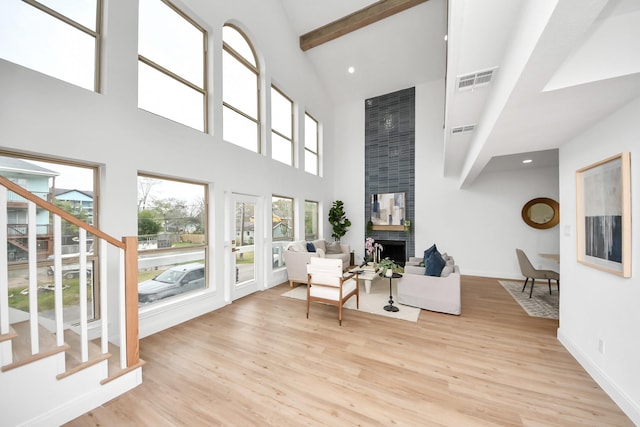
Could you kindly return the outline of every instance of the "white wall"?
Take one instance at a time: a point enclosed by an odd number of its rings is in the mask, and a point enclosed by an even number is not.
[[[101,170],[100,203],[100,227],[116,237],[137,235],[137,173],[143,172],[196,181],[210,184],[210,218],[209,289],[204,297],[191,298],[176,307],[159,309],[156,314],[145,312],[141,319],[140,332],[144,335],[221,306],[225,304],[225,260],[228,256],[229,232],[225,228],[225,194],[230,191],[261,196],[269,212],[272,194],[331,203],[333,180],[331,173],[319,178],[222,141],[221,122],[221,78],[222,24],[231,20],[245,30],[254,42],[264,73],[263,89],[268,89],[273,80],[295,103],[302,116],[306,110],[320,122],[325,134],[324,154],[333,157],[333,143],[327,136],[333,135],[333,112],[325,91],[306,57],[297,44],[297,37],[289,27],[278,0],[261,0],[209,1],[183,0],[177,3],[209,32],[209,63],[212,67],[210,109],[211,134],[205,134],[137,108],[137,2],[106,1],[103,70],[104,91],[100,94],[85,90],[0,59],[0,149],[99,165]],[[260,277],[267,286],[285,282],[286,271],[273,276],[268,266]],[[264,221],[270,225],[271,217],[268,211]],[[264,236],[265,243],[270,243],[270,236]],[[303,221],[303,210],[297,221]]]
[[[492,277],[521,278],[514,248],[519,247],[532,256],[534,265],[536,253],[559,253],[559,226],[548,230],[536,230],[526,225],[521,218],[521,209],[526,202],[535,197],[549,197],[558,201],[558,169],[528,169],[521,171],[484,174],[468,189],[460,190],[458,180],[443,177],[443,150],[442,139],[444,81],[439,81],[416,86],[416,176],[415,181],[416,199],[414,227],[416,235],[416,255],[420,256],[434,242],[440,249],[454,256],[463,274]],[[337,176],[335,194],[344,201],[347,214],[354,224],[343,240],[356,250],[356,260],[363,260],[366,220],[363,216],[364,208],[364,99],[360,102],[336,107],[336,144],[340,146],[341,153],[333,162],[334,172]]]
[[[637,364],[640,359],[640,342],[638,328],[640,324],[640,286],[638,254],[640,247],[640,236],[638,218],[640,194],[640,154],[636,124],[640,113],[640,99],[637,99],[560,148],[560,199],[563,210],[561,221],[562,235],[560,241],[562,288],[561,294],[559,339],[588,372],[616,402],[636,424],[640,425],[640,371]],[[626,151],[631,152],[632,248],[632,278],[624,278],[576,263],[576,210],[575,171],[606,158]],[[604,352],[599,352],[600,340],[604,345]]]

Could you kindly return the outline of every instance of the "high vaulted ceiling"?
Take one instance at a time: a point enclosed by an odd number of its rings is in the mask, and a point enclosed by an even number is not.
[[[338,104],[357,101],[447,77],[443,142],[445,151],[443,175],[459,179],[461,187],[471,185],[481,172],[557,164],[557,147],[640,95],[640,0],[448,0],[430,0],[306,51],[334,101]],[[302,35],[375,3],[369,0],[328,0],[320,2],[311,0],[280,0],[296,33]],[[459,90],[460,77],[485,71],[493,71],[491,82]],[[521,163],[522,157],[531,157],[535,161],[525,167]],[[356,69],[352,75],[346,71],[351,65]],[[443,39],[448,32],[448,43]]]

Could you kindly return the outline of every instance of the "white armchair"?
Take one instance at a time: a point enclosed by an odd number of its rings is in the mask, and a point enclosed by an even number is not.
[[[339,324],[341,325],[343,309],[343,305],[351,296],[356,296],[356,308],[359,308],[359,294],[358,277],[357,273],[344,277],[340,259],[331,259],[316,257],[310,258],[310,263],[306,266],[308,274],[307,283],[307,319],[309,315],[310,302],[314,301],[338,306],[338,312]]]

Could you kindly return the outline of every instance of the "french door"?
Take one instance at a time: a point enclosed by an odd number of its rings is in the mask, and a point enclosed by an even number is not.
[[[230,279],[231,299],[234,300],[250,294],[258,290],[258,284],[261,280],[263,246],[262,217],[262,208],[259,197],[232,193],[229,206],[232,211],[228,213],[231,220],[231,272]]]

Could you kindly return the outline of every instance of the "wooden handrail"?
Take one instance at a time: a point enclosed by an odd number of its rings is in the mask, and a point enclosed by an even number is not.
[[[138,292],[137,248],[137,237],[124,237],[124,243],[126,247],[125,252],[125,301],[126,307],[125,311],[126,335],[127,366],[133,366],[139,362],[139,335]]]
[[[103,239],[111,244],[125,250],[125,243],[107,234],[93,226],[88,224],[53,204],[37,196],[25,189],[14,183],[5,177],[0,176],[0,184],[4,186],[11,191],[32,202],[38,206],[60,216],[63,219],[83,229],[97,237]]]

